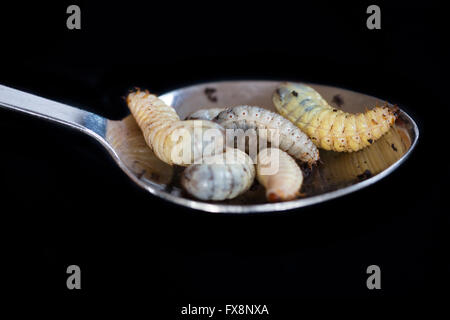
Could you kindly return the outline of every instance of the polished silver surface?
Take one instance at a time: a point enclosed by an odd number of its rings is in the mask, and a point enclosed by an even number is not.
[[[169,182],[176,174],[157,159],[150,150],[143,150],[144,146],[143,137],[130,116],[122,121],[112,121],[86,111],[0,85],[0,106],[26,113],[75,128],[97,139],[109,152],[118,165],[134,182],[154,195],[182,206],[210,212],[233,213],[245,213],[274,212],[298,208],[322,202],[345,195],[371,185],[393,172],[410,155],[417,143],[419,135],[418,127],[412,118],[403,111],[400,112],[400,120],[390,137],[381,139],[365,150],[353,154],[335,153],[320,151],[322,159],[338,165],[345,165],[348,172],[341,176],[339,167],[331,175],[326,166],[322,166],[311,175],[310,182],[306,181],[307,196],[293,201],[277,203],[266,203],[258,189],[253,198],[245,197],[226,203],[203,202],[190,198],[175,184]],[[279,82],[273,81],[223,81],[196,85],[172,91],[160,96],[166,103],[173,106],[182,119],[198,109],[239,105],[243,104],[256,105],[273,110],[272,95]],[[374,97],[339,88],[310,84],[331,104],[338,103],[343,110],[351,112],[361,112],[385,101]],[[373,159],[372,167],[377,168],[373,175],[365,177],[362,181],[348,177],[355,172],[359,173],[356,168],[347,168],[349,164],[364,159],[371,163],[371,157],[378,157],[379,153],[388,152],[392,141],[399,142],[403,148],[392,146],[394,158],[389,153],[382,157],[386,163],[379,163],[380,159]],[[127,143],[121,133],[132,136],[132,143]],[[138,153],[133,150],[136,145],[140,148]],[[336,180],[329,184],[329,178]]]

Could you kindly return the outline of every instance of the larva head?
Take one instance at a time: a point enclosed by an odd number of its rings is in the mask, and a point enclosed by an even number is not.
[[[225,110],[225,108],[211,108],[209,109],[201,109],[194,112],[187,117],[187,120],[210,120],[210,121],[216,118],[219,113]]]
[[[306,163],[307,163],[309,167],[313,167],[312,166],[317,164],[320,160],[319,150],[313,142],[311,142],[309,147],[310,151],[310,152],[306,154],[308,155],[306,159],[307,159]]]
[[[276,106],[280,106],[284,104],[290,100],[290,99],[305,95],[312,95],[314,96],[318,94],[314,89],[306,85],[300,83],[284,82],[277,87],[273,95],[273,101]]]
[[[218,115],[211,120],[215,122],[216,122],[220,124],[229,121],[233,121],[235,117],[232,107],[227,107],[217,114]]]
[[[394,118],[393,123],[398,118],[400,111],[399,107],[396,105],[395,105],[391,107],[389,107],[386,103],[386,108],[387,108],[390,115]]]
[[[309,93],[315,93],[314,89],[306,85],[299,83],[285,82],[281,84],[280,84],[275,91],[275,93],[282,101],[286,98],[291,95],[295,97],[296,97],[300,94]]]
[[[224,109],[220,112],[216,116],[213,121],[220,123],[226,122],[230,122],[238,120],[243,119],[248,116],[251,109],[260,109],[262,108],[245,105],[237,105],[239,106],[229,107]]]
[[[150,96],[154,96],[156,99],[156,96],[149,94],[151,93],[147,90],[142,91],[141,89],[136,87],[135,90],[130,90],[129,94],[127,96],[126,101],[129,106],[131,104],[129,103],[135,102],[140,99],[144,99]]]
[[[400,110],[397,105],[391,106],[389,106],[386,102],[385,105],[380,107],[376,106],[373,110],[380,114],[381,118],[382,121],[385,122],[389,123],[390,126],[392,126],[397,118],[399,114]]]
[[[292,193],[288,194],[284,190],[278,189],[271,189],[266,191],[266,197],[269,202],[275,202],[288,201],[296,199],[299,195],[299,192]]]
[[[273,94],[272,99],[275,106],[278,111],[280,112],[283,105],[287,103],[290,99],[299,94],[297,92],[294,88],[293,89],[290,83],[285,82],[278,86]]]

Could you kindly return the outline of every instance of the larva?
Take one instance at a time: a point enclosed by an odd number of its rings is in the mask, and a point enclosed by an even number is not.
[[[189,115],[187,119],[190,120],[195,120],[193,119],[200,120],[213,120],[218,114],[224,110],[224,108],[212,108],[208,109],[201,109]]]
[[[203,200],[222,200],[234,198],[248,190],[252,184],[255,177],[255,169],[251,158],[245,153],[237,149],[227,148],[223,154],[216,155],[204,158],[202,164],[193,164],[185,169],[182,176],[181,182],[186,191],[196,198]]]
[[[320,94],[310,87],[302,84],[290,83],[283,83],[278,87],[273,95],[273,102],[278,112],[291,121],[309,136],[316,145],[322,149],[343,152],[348,152],[357,151],[365,147],[370,145],[388,131],[395,122],[397,115],[397,111],[393,108],[386,106],[380,107],[376,107],[363,113],[353,114],[336,109],[330,106],[320,95]]]
[[[222,153],[224,145],[224,129],[219,125],[213,122],[204,120],[195,120],[181,121],[174,109],[166,104],[155,96],[143,91],[138,90],[129,94],[127,98],[127,103],[130,110],[142,131],[145,139],[148,145],[154,152],[159,159],[171,165],[174,164],[185,166],[193,163],[203,156],[207,150],[206,154]]]
[[[293,158],[285,152],[276,148],[267,148],[260,151],[258,155],[256,167],[257,175],[257,181],[266,188],[266,198],[272,202],[292,200],[299,196],[299,192],[303,182],[303,175],[301,170]]]
[[[290,121],[275,113],[260,107],[243,105],[228,108],[218,114],[213,120],[222,126],[226,129],[256,130],[260,136],[265,128],[269,131],[275,132],[278,143],[274,145],[274,137],[271,133],[267,133],[267,141],[298,159],[311,165],[316,163],[319,158],[319,153],[316,147],[308,137],[307,135],[294,125]]]

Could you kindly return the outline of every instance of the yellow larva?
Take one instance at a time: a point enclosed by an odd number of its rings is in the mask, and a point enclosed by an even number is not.
[[[312,142],[307,135],[289,121],[281,116],[266,109],[254,106],[242,105],[228,108],[218,114],[213,120],[222,126],[226,129],[256,130],[259,136],[265,129],[277,133],[276,137],[279,143],[274,145],[272,133],[266,132],[268,142],[272,143],[272,146],[276,146],[296,158],[311,165],[316,163],[319,158],[319,153],[316,146]]]
[[[143,91],[138,90],[129,94],[127,98],[127,103],[130,110],[142,131],[145,139],[147,143],[159,159],[171,165],[174,164],[185,166],[189,165],[193,163],[204,155],[205,150],[208,150],[209,154],[214,154],[213,150],[217,150],[217,154],[223,152],[224,140],[224,129],[219,125],[213,122],[204,120],[197,120],[181,121],[174,109],[166,104],[155,96]]]
[[[277,89],[273,95],[273,102],[278,112],[288,119],[306,133],[317,146],[323,149],[341,152],[348,152],[357,151],[365,147],[370,145],[388,131],[395,121],[397,116],[396,110],[387,106],[381,107],[376,107],[363,113],[353,114],[336,109],[330,106],[320,95],[320,94],[310,87],[302,84],[292,83],[283,83]]]
[[[234,198],[248,190],[254,181],[255,175],[255,170],[254,165],[250,157],[245,153],[237,149],[226,148],[228,149],[222,154],[204,158],[202,164],[194,164],[186,168],[183,173],[181,182],[186,191],[196,198],[203,200],[212,200],[216,201]]]
[[[292,200],[299,196],[299,192],[303,181],[303,175],[301,170],[293,158],[283,151],[276,148],[268,148],[260,151],[258,155],[256,167],[257,173],[257,181],[266,188],[266,198],[272,202]]]

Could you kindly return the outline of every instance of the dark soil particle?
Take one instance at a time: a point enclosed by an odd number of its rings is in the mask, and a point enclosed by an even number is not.
[[[395,147],[395,145],[394,144],[391,144],[392,149],[396,152],[399,150]]]
[[[137,178],[141,179],[143,177],[146,172],[146,170],[144,170],[136,175],[139,177]],[[152,177],[153,179],[153,176]]]
[[[300,166],[304,177],[305,179],[311,175],[313,171],[313,167],[311,167],[305,164],[301,164]]]
[[[363,180],[370,178],[372,175],[371,171],[367,169],[368,170],[365,170],[362,174],[358,175],[357,176],[358,180],[362,181]]]
[[[335,104],[340,107],[344,104],[344,101],[342,97],[338,94],[337,94],[333,96],[332,101]]]
[[[211,102],[217,102],[217,96],[215,94],[217,90],[214,88],[205,88],[204,93]]]

